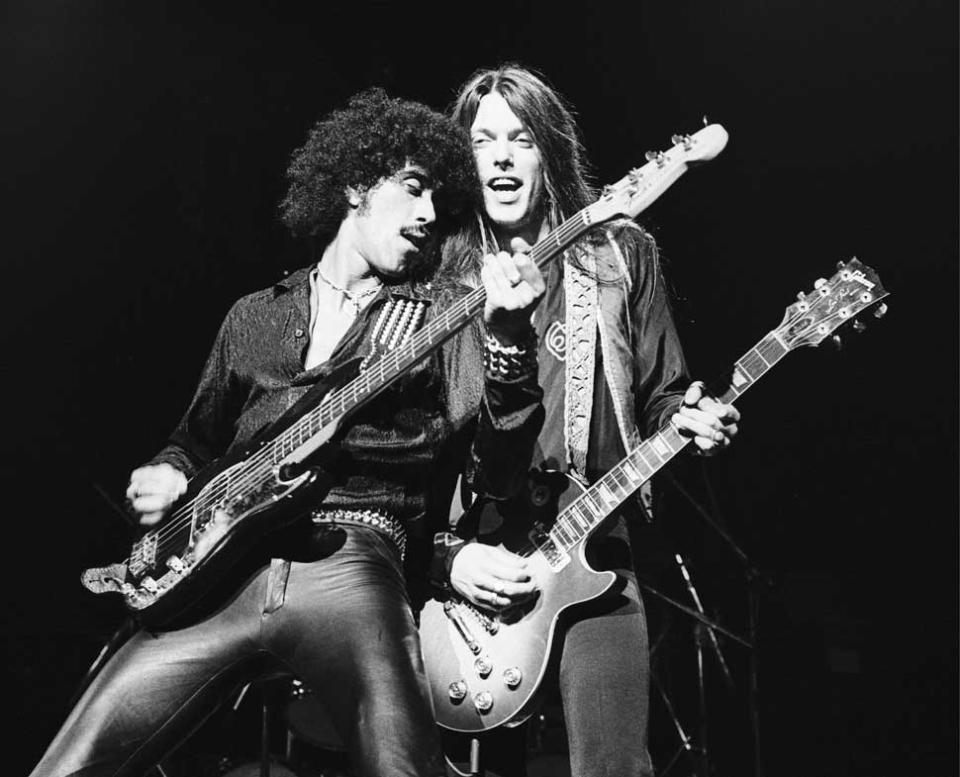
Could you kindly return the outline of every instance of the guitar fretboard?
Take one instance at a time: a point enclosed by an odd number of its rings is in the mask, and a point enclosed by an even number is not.
[[[555,547],[546,549],[548,557],[553,557],[556,551],[567,553],[591,533],[601,522],[678,453],[691,442],[689,438],[682,436],[674,425],[668,422],[663,428],[642,443],[560,513],[549,533],[547,542]],[[789,351],[774,333],[770,333],[736,362],[729,378],[725,378],[722,385],[713,387],[713,394],[723,403],[733,403]]]

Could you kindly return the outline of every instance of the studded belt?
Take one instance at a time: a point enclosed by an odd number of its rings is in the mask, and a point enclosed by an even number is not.
[[[406,538],[406,530],[399,520],[387,514],[372,510],[321,509],[312,512],[311,517],[314,524],[359,526],[372,529],[380,533],[393,542],[400,554],[401,561],[405,558]]]

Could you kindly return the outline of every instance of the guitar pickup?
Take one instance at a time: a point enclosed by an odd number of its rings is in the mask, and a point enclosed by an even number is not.
[[[130,573],[135,576],[138,576],[154,565],[156,561],[157,541],[157,536],[155,532],[150,532],[134,543],[130,557],[129,566]]]
[[[474,654],[479,654],[482,649],[458,610],[457,606],[454,602],[447,600],[443,605],[444,613],[454,625],[470,651]]]

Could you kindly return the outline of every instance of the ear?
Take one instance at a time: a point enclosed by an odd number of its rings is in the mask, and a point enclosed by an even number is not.
[[[358,209],[361,205],[363,201],[363,197],[359,190],[353,187],[346,187],[345,192],[347,198],[348,204],[351,209]]]

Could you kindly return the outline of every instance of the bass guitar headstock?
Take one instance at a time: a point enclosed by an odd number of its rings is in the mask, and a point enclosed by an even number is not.
[[[674,135],[671,140],[673,144],[670,148],[662,151],[651,151],[646,154],[647,163],[639,168],[635,168],[617,182],[604,188],[601,197],[585,210],[591,223],[600,223],[616,217],[634,218],[658,197],[691,165],[712,160],[725,148],[729,135],[720,124],[711,124],[692,134]]]

